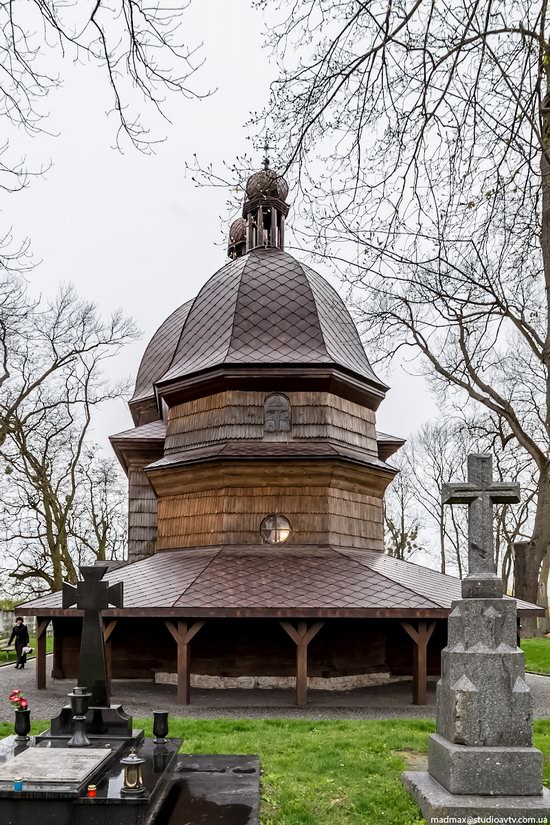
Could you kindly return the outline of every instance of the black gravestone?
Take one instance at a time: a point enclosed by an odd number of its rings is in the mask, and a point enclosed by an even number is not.
[[[98,564],[94,566],[80,566],[80,572],[83,578],[76,586],[63,583],[63,608],[75,606],[84,612],[81,639],[79,663],[78,685],[90,689],[92,696],[86,716],[86,732],[96,737],[132,739],[142,739],[142,733],[132,731],[132,718],[124,712],[120,705],[110,705],[110,689],[107,671],[103,630],[102,611],[111,605],[123,607],[123,583],[112,585],[102,580],[108,568],[108,564]],[[65,705],[58,717],[51,720],[50,736],[66,736],[72,734],[74,728],[72,708]]]
[[[111,606],[122,607],[123,601],[123,584],[119,583],[111,586],[105,581],[101,581],[108,568],[108,564],[98,564],[94,566],[80,566],[80,572],[84,579],[75,586],[64,582],[62,594],[64,609],[74,606],[84,611],[81,639],[79,665],[78,685],[87,687],[92,693],[91,705],[99,707],[110,707],[110,695],[105,653],[105,649],[101,611]]]
[[[166,740],[160,743],[143,737],[143,731],[132,731],[132,719],[110,701],[101,611],[112,605],[122,607],[122,585],[111,586],[102,580],[108,565],[79,568],[84,579],[75,586],[63,585],[63,604],[65,608],[74,605],[84,611],[78,683],[81,688],[89,688],[94,696],[86,716],[86,730],[91,746],[70,749],[68,739],[74,733],[73,709],[68,705],[52,720],[50,729],[20,749],[13,735],[0,743],[0,822],[9,822],[13,825],[97,825],[198,825],[207,821],[212,825],[259,825],[259,760],[255,757],[177,755],[183,740]],[[133,747],[143,762],[143,793],[130,798],[124,794],[124,765],[121,758],[127,755]],[[24,771],[23,790],[14,790],[14,779]],[[88,798],[86,788],[95,785],[94,795]]]

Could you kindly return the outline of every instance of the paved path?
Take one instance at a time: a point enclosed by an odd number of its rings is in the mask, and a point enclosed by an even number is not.
[[[192,689],[192,705],[184,708],[176,704],[176,688],[172,685],[156,685],[148,681],[115,680],[113,684],[113,701],[119,703],[136,718],[150,716],[154,709],[166,709],[175,716],[199,718],[234,717],[239,718],[375,719],[382,718],[429,718],[435,716],[435,684],[430,685],[427,707],[411,705],[411,683],[406,682],[342,692],[324,691],[310,691],[308,708],[294,707],[294,692],[290,690],[246,690],[240,689],[214,690]],[[0,721],[11,721],[14,714],[6,698],[12,688],[20,688],[28,698],[33,719],[48,719],[57,714],[75,680],[48,680],[48,690],[39,692],[35,687],[35,663],[32,659],[22,671],[10,666],[0,667]],[[550,718],[550,677],[528,675],[527,679],[532,691],[536,718]]]
[[[420,719],[435,716],[435,684],[430,685],[427,705],[423,707],[411,704],[411,682],[404,682],[340,692],[316,690],[309,690],[309,704],[307,708],[294,707],[294,690],[215,690],[193,689],[191,695],[192,705],[185,707],[175,704],[176,690],[175,685],[156,685],[149,681],[115,680],[113,684],[113,701],[122,704],[127,712],[138,718],[151,715],[152,710],[167,710],[175,716],[191,716],[195,718],[235,717],[249,718],[328,719],[382,719],[390,717]],[[20,688],[28,699],[34,719],[47,719],[56,714],[75,682],[71,679],[56,680],[48,679],[48,690],[37,690],[35,686],[35,663],[32,659],[23,670],[17,670],[11,665],[0,667],[0,721],[11,721],[14,714],[6,698],[12,688]],[[532,691],[536,718],[550,717],[550,677],[530,675],[526,676]]]

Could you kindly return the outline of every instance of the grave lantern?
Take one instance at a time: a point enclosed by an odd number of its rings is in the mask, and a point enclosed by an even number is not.
[[[145,760],[139,757],[133,748],[129,754],[120,760],[124,768],[124,777],[123,786],[121,790],[121,795],[142,795],[145,791],[142,774],[142,766]]]

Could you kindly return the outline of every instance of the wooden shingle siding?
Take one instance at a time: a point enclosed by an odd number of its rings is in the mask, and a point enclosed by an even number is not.
[[[157,549],[225,544],[258,544],[261,520],[270,513],[283,513],[289,520],[292,527],[291,544],[324,544],[329,540],[335,544],[358,546],[358,538],[364,548],[383,550],[382,501],[372,496],[323,487],[244,487],[238,486],[159,498],[159,522]]]
[[[128,474],[129,494],[128,543],[128,557],[130,562],[142,559],[154,553],[157,535],[157,503],[155,494],[145,474],[142,466],[130,465]]]
[[[178,405],[170,409],[165,447],[166,454],[179,451],[189,447],[203,446],[220,441],[243,439],[274,441],[331,440],[363,449],[373,456],[377,455],[377,447],[374,412],[368,408],[326,392],[292,392],[286,393],[291,405],[291,428],[289,432],[268,433],[264,429],[264,403],[269,393],[257,391],[227,391]]]

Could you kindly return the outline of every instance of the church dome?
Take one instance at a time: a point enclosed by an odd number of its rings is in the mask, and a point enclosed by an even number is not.
[[[245,187],[247,199],[252,200],[258,197],[262,197],[278,198],[284,202],[289,192],[289,188],[285,179],[273,169],[265,168],[251,175],[248,180]]]
[[[180,306],[162,323],[153,336],[146,348],[138,370],[134,392],[130,402],[131,407],[134,403],[155,398],[154,384],[170,365],[180,335],[192,305],[192,300]]]
[[[335,365],[372,382],[379,383],[369,363],[355,326],[341,298],[325,279],[312,269],[281,249],[259,247],[220,269],[202,288],[189,311],[169,368],[157,380],[164,384],[214,367],[250,365],[290,365],[294,366]]]
[[[160,387],[220,368],[269,367],[313,368],[317,366],[331,367],[352,375],[382,395],[386,388],[372,370],[353,320],[338,293],[322,276],[281,249],[259,247],[224,266],[208,280],[194,300],[183,305],[170,316],[154,335],[144,354],[139,370],[131,406],[155,395],[155,384]]]
[[[246,235],[247,224],[245,218],[239,217],[232,222],[230,226],[229,233],[229,240],[230,244],[238,243],[245,240]]]

